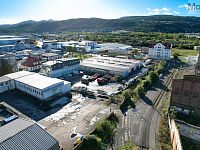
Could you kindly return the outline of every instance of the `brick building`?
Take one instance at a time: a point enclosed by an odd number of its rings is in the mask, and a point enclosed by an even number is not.
[[[200,56],[199,54],[198,60],[196,66],[194,66],[187,68],[180,69],[176,75],[175,76],[172,83],[172,89],[171,102],[171,106],[175,106],[181,108],[194,111],[195,113],[200,115]]]

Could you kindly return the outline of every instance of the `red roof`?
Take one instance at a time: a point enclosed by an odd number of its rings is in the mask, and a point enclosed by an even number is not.
[[[22,63],[23,66],[32,67],[34,67],[38,65],[39,64],[41,64],[41,61],[38,59],[33,57],[29,57],[25,60],[26,61]],[[39,63],[37,64],[34,63]]]

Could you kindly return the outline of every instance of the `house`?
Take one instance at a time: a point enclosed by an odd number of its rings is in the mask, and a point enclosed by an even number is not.
[[[29,57],[25,59],[24,60],[21,64],[21,68],[26,71],[36,71],[40,70],[42,62],[41,59],[40,59],[33,57]]]
[[[58,59],[55,61],[49,61],[42,64],[42,68],[41,73],[44,75],[51,77],[58,77],[66,75],[72,73],[76,71],[79,71],[80,67],[80,60],[76,58],[61,58],[63,59]]]
[[[53,61],[57,59],[61,58],[61,56],[57,54],[53,53],[46,53],[42,54],[42,57],[44,61]]]
[[[165,45],[161,43],[157,43],[157,44],[149,48],[148,57],[148,58],[153,59],[157,59],[161,60],[159,59],[165,60],[169,60],[171,56],[171,45]]]

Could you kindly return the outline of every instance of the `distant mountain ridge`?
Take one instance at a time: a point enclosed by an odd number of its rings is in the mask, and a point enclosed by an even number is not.
[[[111,19],[89,18],[85,18],[71,19],[59,21],[50,20],[36,21],[30,20],[22,22],[17,24],[9,25],[0,25],[0,34],[11,33],[22,33],[26,32],[29,33],[42,33],[47,32],[51,33],[70,32],[107,32],[121,30],[125,30],[137,32],[158,32],[175,33],[196,32],[200,32],[200,17],[181,16],[161,15],[157,15],[153,16],[132,16],[124,17],[117,19]]]

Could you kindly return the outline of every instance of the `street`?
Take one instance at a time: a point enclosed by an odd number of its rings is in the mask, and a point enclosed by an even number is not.
[[[162,98],[166,95],[160,95],[161,92],[166,90],[166,85],[170,77],[170,73],[169,75],[167,75],[162,79],[152,88],[147,92],[145,96],[136,103],[136,108],[134,109],[129,109],[126,114],[126,116],[122,115],[119,111],[120,117],[120,121],[115,138],[114,149],[119,149],[124,145],[130,143],[135,143],[141,149],[149,149],[149,148],[158,150],[157,149],[159,148],[157,141],[158,137],[157,132],[158,134],[158,129],[160,117],[159,113],[153,106],[155,102],[160,108],[162,104],[159,102],[165,99]],[[159,98],[158,104],[156,101]]]

